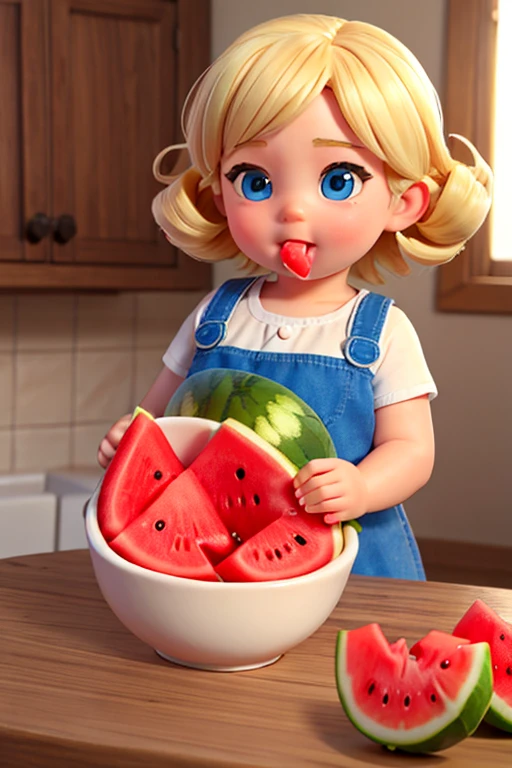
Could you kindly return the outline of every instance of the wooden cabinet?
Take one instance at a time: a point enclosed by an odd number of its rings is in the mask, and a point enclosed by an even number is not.
[[[151,214],[151,201],[161,187],[152,177],[153,158],[165,146],[181,140],[179,121],[182,103],[190,85],[209,62],[209,0],[0,0],[0,289],[78,289],[82,290],[163,289],[200,289],[210,286],[210,266],[193,260],[171,247],[157,228]]]

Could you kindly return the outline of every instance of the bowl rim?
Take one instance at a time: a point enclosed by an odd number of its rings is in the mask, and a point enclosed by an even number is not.
[[[344,545],[341,553],[327,564],[307,574],[286,579],[251,582],[228,582],[218,581],[214,582],[192,579],[166,574],[137,565],[123,558],[111,549],[101,533],[97,519],[97,511],[96,502],[101,485],[101,480],[92,496],[87,503],[85,509],[85,527],[89,548],[95,552],[99,557],[118,569],[133,575],[138,575],[147,580],[169,585],[177,583],[193,590],[210,591],[248,591],[286,589],[293,585],[299,585],[327,578],[347,566],[347,561],[354,563],[359,548],[358,533],[352,525],[347,524],[343,526],[343,537]]]

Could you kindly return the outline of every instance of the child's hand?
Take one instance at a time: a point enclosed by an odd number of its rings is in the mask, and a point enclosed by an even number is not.
[[[113,457],[121,439],[131,423],[132,418],[132,414],[126,414],[117,421],[110,429],[101,442],[98,451],[97,460],[101,467],[106,468]]]
[[[329,524],[352,519],[359,517],[368,511],[368,490],[362,474],[354,464],[338,458],[312,460],[301,468],[294,479],[295,494],[307,512],[325,514],[324,521]]]

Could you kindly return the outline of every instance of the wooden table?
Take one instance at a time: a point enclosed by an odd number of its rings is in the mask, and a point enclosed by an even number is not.
[[[512,737],[482,725],[474,736],[437,755],[417,756],[389,752],[361,736],[346,719],[337,697],[334,676],[334,649],[337,630],[379,621],[390,640],[404,635],[410,643],[434,627],[448,632],[475,598],[480,597],[510,622],[512,618],[512,591],[433,583],[418,583],[351,577],[341,602],[325,625],[313,636],[270,667],[243,673],[211,673],[182,668],[166,662],[124,629],[101,598],[86,550],[0,560],[0,765],[21,768],[119,768],[183,766],[291,766],[406,767],[512,768]]]

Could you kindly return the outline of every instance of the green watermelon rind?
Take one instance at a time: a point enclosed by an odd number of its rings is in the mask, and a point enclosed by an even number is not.
[[[185,380],[174,394],[165,411],[165,416],[195,416],[222,422],[229,417],[234,418],[253,430],[285,455],[299,468],[315,458],[336,458],[336,452],[331,436],[320,418],[310,406],[294,393],[279,383],[252,373],[230,369],[208,369],[196,373]]]
[[[340,630],[337,637],[335,674],[338,694],[346,715],[355,727],[368,738],[392,750],[396,749],[416,753],[436,752],[452,746],[472,734],[483,720],[488,710],[492,697],[492,668],[489,644],[485,643],[473,644],[474,660],[472,674],[468,675],[463,684],[457,700],[451,701],[444,719],[446,724],[433,731],[429,729],[434,721],[410,731],[407,735],[407,739],[400,739],[398,730],[381,728],[377,722],[374,729],[360,722],[363,718],[354,713],[357,707],[349,696],[350,691],[345,681],[350,677],[345,672],[346,666],[345,662],[348,630]]]
[[[494,627],[503,627],[506,631],[509,625],[501,616],[482,600],[477,599],[470,607],[459,621],[453,631],[454,635],[467,638],[471,642],[484,641],[489,638],[489,630]],[[512,733],[512,701],[508,701],[494,691],[489,709],[484,719],[490,725],[506,732]],[[493,647],[491,643],[491,659],[493,655]],[[500,629],[497,629],[497,634],[500,634]]]
[[[494,693],[493,694],[490,705],[490,706],[484,718],[487,723],[506,732],[512,733],[512,707],[501,697]]]

